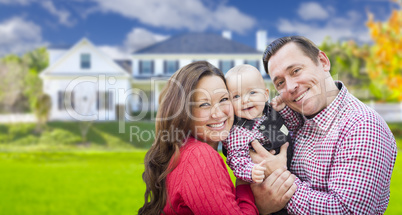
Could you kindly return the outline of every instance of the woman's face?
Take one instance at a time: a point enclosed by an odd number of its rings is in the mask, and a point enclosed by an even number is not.
[[[223,80],[218,76],[213,75],[211,76],[206,76],[201,79],[196,86],[196,89],[192,92],[193,100],[191,107],[192,114],[190,116],[192,120],[191,125],[192,135],[198,139],[207,143],[217,149],[218,142],[226,139],[233,124],[233,108],[229,98],[229,93]]]

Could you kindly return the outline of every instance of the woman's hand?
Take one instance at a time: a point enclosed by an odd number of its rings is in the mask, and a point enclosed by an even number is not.
[[[282,145],[280,149],[280,153],[276,155],[274,155],[266,150],[258,141],[259,140],[254,140],[251,144],[255,151],[250,150],[250,155],[253,162],[256,163],[260,163],[264,160],[266,160],[267,161],[262,164],[266,167],[265,174],[266,178],[268,176],[277,169],[283,167],[287,168],[286,167],[287,159],[287,148],[289,144],[290,143],[286,143]]]
[[[255,198],[255,202],[260,214],[267,214],[275,212],[280,210],[285,207],[285,206],[295,192],[297,188],[297,184],[294,184],[295,176],[288,171],[284,167],[276,170],[265,180],[261,183],[254,183],[250,185],[253,192]]]

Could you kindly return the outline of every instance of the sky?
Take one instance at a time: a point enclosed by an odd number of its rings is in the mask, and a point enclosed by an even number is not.
[[[368,17],[367,13],[373,13],[375,21],[382,21],[387,20],[393,9],[397,9],[399,5],[389,0],[322,0],[318,1],[310,0],[236,0],[0,0],[0,57],[9,54],[21,54],[41,46],[52,47],[69,47],[85,37],[113,58],[120,59],[128,57],[130,53],[173,36],[189,32],[204,32],[220,34],[224,31],[230,31],[233,40],[255,48],[257,30],[266,30],[268,43],[279,37],[291,35],[301,35],[307,37],[317,44],[321,43],[326,36],[330,36],[333,41],[353,39],[360,43],[370,43],[370,38],[366,24]]]

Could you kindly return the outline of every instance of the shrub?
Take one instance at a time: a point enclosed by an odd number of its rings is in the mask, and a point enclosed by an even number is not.
[[[0,144],[9,143],[10,139],[8,134],[4,133],[0,133]]]
[[[39,142],[39,138],[33,135],[28,135],[11,142],[10,144],[15,145],[34,145],[38,143]]]
[[[27,123],[23,123],[19,124],[11,124],[8,129],[8,133],[10,137],[11,140],[17,139],[29,135],[33,133],[35,129],[35,124]]]
[[[57,128],[50,131],[47,131],[43,132],[40,138],[40,143],[43,144],[58,145],[56,144],[68,145],[72,145],[81,142],[81,137],[69,131]]]

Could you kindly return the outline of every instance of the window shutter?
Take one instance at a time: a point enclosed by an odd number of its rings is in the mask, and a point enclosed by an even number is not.
[[[167,66],[168,62],[167,60],[164,60],[164,69],[163,73],[166,74],[170,73],[168,71],[168,64]]]
[[[111,110],[113,106],[113,92],[111,91],[108,92],[109,96],[108,95],[109,99],[109,102],[108,100],[109,106],[108,104],[108,109]]]
[[[99,96],[100,92],[98,91],[97,90],[96,97],[96,110],[99,110],[100,105]]]
[[[71,101],[71,105],[74,110],[75,108],[75,102],[74,91],[72,91],[71,94],[71,99],[70,97]]]
[[[58,91],[58,110],[62,110],[64,98],[63,97],[63,91]]]
[[[139,62],[139,74],[142,74],[142,68],[143,64],[142,66],[143,63],[141,59]]]

